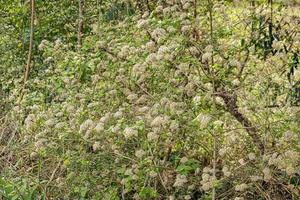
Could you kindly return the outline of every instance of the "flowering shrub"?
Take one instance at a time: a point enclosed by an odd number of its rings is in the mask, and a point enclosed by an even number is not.
[[[40,66],[27,83],[27,89],[21,103],[15,103],[22,83],[7,76],[7,81],[15,82],[4,102],[9,109],[3,115],[1,130],[1,155],[6,162],[1,163],[1,173],[8,179],[19,177],[33,180],[33,187],[39,197],[70,199],[253,199],[299,199],[300,193],[299,108],[299,58],[299,9],[286,6],[258,4],[249,9],[249,5],[243,2],[236,4],[213,1],[202,1],[195,5],[195,1],[187,0],[177,1],[168,0],[150,4],[150,11],[133,14],[113,23],[103,19],[100,29],[93,28],[94,33],[86,36],[80,51],[74,50],[72,42],[42,40],[38,47]]]

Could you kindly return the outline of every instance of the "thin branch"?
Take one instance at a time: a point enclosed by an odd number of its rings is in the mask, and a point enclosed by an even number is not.
[[[61,164],[60,162],[59,162],[56,167],[53,171],[49,180],[46,184],[45,188],[52,182],[55,176],[55,175]]]
[[[211,61],[211,65],[213,68],[214,64],[214,44],[213,31],[214,33],[213,26],[213,4],[212,0],[208,0],[209,11],[209,15],[210,33],[210,44],[212,47]],[[216,147],[217,140],[216,142],[217,138],[215,132],[215,130],[213,130],[213,178],[215,182],[216,180],[216,173],[217,155],[217,145]],[[209,70],[210,69],[208,66],[207,68],[211,73],[213,87],[214,93],[216,89],[215,78],[215,74],[212,68],[212,70]],[[216,198],[216,190],[215,183],[213,184],[212,193],[212,200],[215,200]],[[213,97],[213,104],[214,110],[216,107],[216,100],[214,95]]]
[[[84,22],[83,24],[84,18],[84,13],[83,15],[84,9],[84,4],[85,4],[84,0],[79,0],[79,14],[78,18],[79,16],[78,32],[78,49],[80,49],[82,45],[82,38],[83,32],[83,28]]]
[[[27,81],[29,77],[31,62],[32,64],[32,53],[33,49],[34,31],[34,27],[35,9],[35,0],[31,0],[30,2],[31,8],[31,16],[30,35],[29,50],[28,54],[27,63],[25,71],[23,80],[23,84],[20,97],[19,96],[18,104],[22,101],[25,91]]]
[[[264,153],[264,147],[263,143],[260,138],[258,132],[257,128],[254,126],[253,126],[252,122],[241,113],[238,108],[237,102],[237,98],[236,94],[232,94],[227,91],[224,89],[222,89],[219,93],[215,94],[220,97],[224,100],[225,104],[225,107],[230,114],[238,121],[242,124],[244,128],[250,136],[255,144],[262,154]]]

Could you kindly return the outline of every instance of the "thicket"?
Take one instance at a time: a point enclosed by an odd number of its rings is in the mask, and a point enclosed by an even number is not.
[[[300,44],[300,1],[259,0],[243,1],[191,0],[127,0],[121,1],[93,0],[61,1],[21,0],[1,0],[0,5],[0,134],[0,199],[105,199],[109,200],[146,199],[231,199],[240,200],[244,199],[297,200],[300,196],[300,70],[299,66]]]

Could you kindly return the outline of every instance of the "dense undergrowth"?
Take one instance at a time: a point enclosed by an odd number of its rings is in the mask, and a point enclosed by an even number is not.
[[[4,199],[137,199],[270,199],[300,199],[300,138],[299,83],[300,79],[299,56],[300,41],[299,24],[299,8],[278,4],[256,4],[255,9],[244,3],[237,4],[214,2],[214,6],[200,1],[195,11],[193,1],[185,0],[153,4],[153,11],[140,13],[132,8],[120,13],[126,16],[119,18],[109,12],[98,22],[96,18],[87,30],[92,32],[84,36],[82,47],[78,50],[75,43],[66,39],[43,39],[36,47],[34,62],[22,101],[17,102],[22,86],[22,73],[24,58],[16,51],[6,51],[6,46],[15,46],[13,39],[0,35],[2,59],[0,64],[1,76],[0,174],[0,196]]]

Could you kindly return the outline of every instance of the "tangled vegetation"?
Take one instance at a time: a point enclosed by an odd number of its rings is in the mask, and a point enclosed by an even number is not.
[[[7,0],[0,3],[0,123],[0,199],[65,199],[138,200],[162,199],[171,200],[224,199],[245,200],[296,200],[300,198],[300,1],[260,0],[243,1],[191,0],[129,0],[111,1],[105,0],[51,1],[32,0],[28,1]]]

